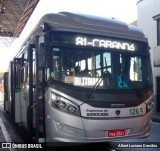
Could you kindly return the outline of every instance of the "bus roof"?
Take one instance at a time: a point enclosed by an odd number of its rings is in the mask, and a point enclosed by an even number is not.
[[[49,24],[50,30],[66,31],[93,34],[107,36],[119,38],[134,40],[139,41],[147,42],[147,39],[144,34],[140,28],[130,25],[112,18],[113,19],[99,17],[95,16],[81,14],[77,14],[66,12],[59,12],[61,13],[53,14],[47,14],[44,16],[42,18],[38,24],[38,26],[42,25],[44,22]]]

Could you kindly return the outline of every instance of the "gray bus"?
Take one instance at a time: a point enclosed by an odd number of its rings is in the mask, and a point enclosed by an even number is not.
[[[153,91],[152,74],[148,42],[142,31],[138,28],[114,19],[110,19],[81,14],[77,14],[66,12],[61,12],[56,14],[47,14],[41,19],[33,31],[22,46],[10,64],[8,73],[5,73],[5,96],[4,109],[10,113],[12,121],[24,127],[31,138],[35,138],[37,142],[100,142],[119,139],[129,138],[148,137],[151,128],[151,124],[153,103]]]

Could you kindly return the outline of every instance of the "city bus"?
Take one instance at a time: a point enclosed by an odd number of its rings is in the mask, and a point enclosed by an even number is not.
[[[30,137],[35,139],[38,142],[101,142],[122,139],[146,137],[150,134],[153,105],[153,88],[152,73],[149,49],[148,41],[143,32],[138,28],[112,18],[106,18],[83,14],[79,14],[67,12],[60,12],[53,14],[47,14],[43,16],[10,63],[8,72],[5,74],[4,83],[6,83],[4,108],[10,115],[12,121],[26,129]]]

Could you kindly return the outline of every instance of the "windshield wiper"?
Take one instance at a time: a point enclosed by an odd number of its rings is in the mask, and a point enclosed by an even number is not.
[[[105,75],[110,74],[111,74],[108,70],[107,61],[106,57],[104,58],[106,71],[102,73],[102,74],[99,78],[95,84],[91,89],[86,95],[86,98],[91,98],[92,95],[100,84],[104,78]]]
[[[134,85],[132,80],[126,75],[121,75],[127,78],[129,83],[130,83],[130,85],[134,88],[135,94],[136,92],[137,97],[142,98],[144,97],[141,91]]]
[[[91,98],[92,95],[95,91],[102,81],[104,77],[104,72],[99,78],[95,84],[86,95],[86,98]]]

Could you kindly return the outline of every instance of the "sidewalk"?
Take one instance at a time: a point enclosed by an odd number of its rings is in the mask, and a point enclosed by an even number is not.
[[[152,121],[155,122],[160,122],[160,112],[156,112],[153,116]]]

